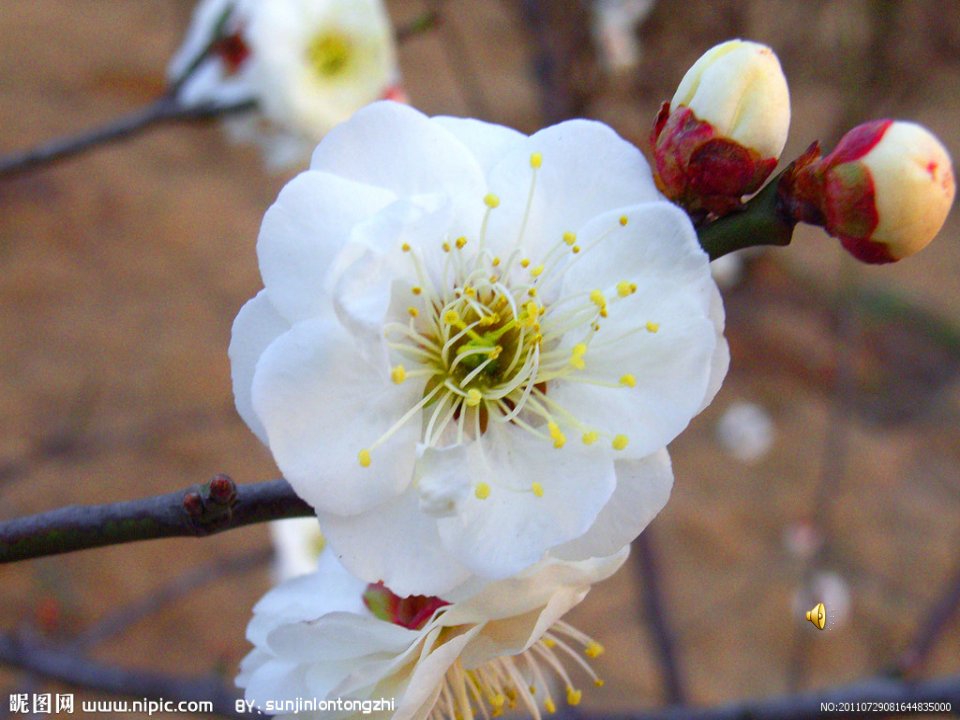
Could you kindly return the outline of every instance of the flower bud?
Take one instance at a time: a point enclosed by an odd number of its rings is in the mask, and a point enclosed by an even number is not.
[[[769,47],[744,40],[730,40],[709,50],[686,73],[670,103],[663,103],[651,137],[659,185],[665,194],[691,212],[707,211],[721,216],[739,206],[741,197],[757,191],[775,167],[786,140],[790,117],[789,92],[778,59]]]
[[[840,238],[844,247],[860,260],[873,263],[893,262],[918,252],[936,236],[945,221],[955,196],[955,180],[950,157],[940,141],[923,127],[914,123],[879,120],[859,125],[845,135],[831,154],[822,159],[823,197],[822,208],[827,232]]]

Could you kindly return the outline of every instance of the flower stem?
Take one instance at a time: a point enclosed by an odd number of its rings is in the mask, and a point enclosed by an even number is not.
[[[698,237],[701,245],[708,254],[711,261],[735,251],[755,246],[768,245],[786,246],[790,243],[796,221],[788,216],[780,206],[778,196],[779,182],[786,170],[773,180],[739,210],[704,226],[698,228]]]
[[[67,158],[98,146],[125,138],[149,127],[164,122],[185,121],[212,118],[245,111],[254,107],[254,101],[246,101],[228,105],[207,104],[187,107],[180,104],[174,95],[167,93],[150,105],[102,125],[75,135],[57,139],[27,150],[0,157],[0,178],[14,175]]]

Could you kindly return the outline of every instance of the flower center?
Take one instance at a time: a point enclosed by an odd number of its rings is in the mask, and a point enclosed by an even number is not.
[[[537,259],[527,257],[523,246],[542,157],[538,152],[530,156],[531,178],[526,207],[513,248],[502,257],[489,250],[486,237],[489,217],[500,206],[500,198],[490,193],[483,199],[486,210],[477,238],[442,239],[443,272],[428,273],[421,251],[404,242],[401,247],[413,266],[418,284],[411,286],[405,321],[387,322],[383,333],[397,362],[390,374],[395,384],[416,380],[424,382],[422,397],[380,439],[357,454],[363,467],[371,465],[373,451],[405,423],[422,411],[422,443],[428,447],[462,442],[485,433],[491,423],[512,424],[561,449],[567,442],[567,432],[574,431],[587,446],[605,437],[615,451],[628,445],[627,435],[587,425],[549,395],[550,385],[560,379],[628,390],[636,386],[636,378],[627,371],[610,378],[591,371],[590,351],[620,343],[625,336],[596,338],[613,305],[636,292],[637,285],[625,279],[604,288],[587,288],[559,296],[564,275],[581,257],[626,228],[629,218],[622,216],[598,236],[581,243],[574,232],[565,232]],[[658,332],[657,322],[640,323],[627,332]],[[475,486],[476,498],[485,499],[491,487],[482,481]],[[527,490],[541,497],[544,489],[535,482]]]
[[[574,646],[579,644],[584,655],[593,660],[605,651],[600,644],[567,623],[561,621],[554,624],[544,636],[525,651],[515,656],[499,656],[476,668],[466,669],[458,658],[446,672],[440,694],[429,716],[430,720],[471,720],[476,717],[499,717],[505,711],[523,706],[535,720],[542,720],[541,708],[551,715],[557,711],[557,703],[551,692],[547,677],[552,674],[559,678],[563,684],[567,705],[577,706],[582,698],[582,690],[578,689],[564,666],[564,661],[572,661],[583,669],[597,687],[602,687],[604,683]]]
[[[307,45],[306,53],[309,66],[320,80],[329,80],[344,73],[350,64],[352,55],[352,43],[346,35],[335,31],[324,31],[314,36]]]

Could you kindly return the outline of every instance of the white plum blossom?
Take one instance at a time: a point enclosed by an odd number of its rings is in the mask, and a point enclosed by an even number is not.
[[[383,581],[397,593],[441,595],[473,575],[489,580],[510,577],[550,555],[569,560],[608,555],[632,540],[664,506],[673,482],[665,447],[715,395],[728,365],[722,305],[692,225],[683,211],[660,198],[641,153],[601,123],[580,120],[561,123],[528,137],[504,127],[468,119],[428,118],[406,106],[384,101],[367,107],[330,133],[315,151],[310,170],[291,180],[264,218],[257,248],[265,288],[239,312],[230,347],[237,410],[273,455],[292,487],[316,509],[327,538],[350,571],[367,582]]]
[[[540,720],[543,710],[553,714],[560,702],[577,705],[583,693],[577,678],[585,676],[597,686],[604,684],[587,661],[603,653],[602,645],[559,618],[583,599],[593,583],[611,576],[627,558],[626,546],[612,556],[575,562],[548,560],[515,577],[476,589],[460,588],[447,600],[422,596],[400,598],[383,586],[370,586],[346,572],[330,551],[322,553],[318,570],[275,587],[256,606],[246,635],[254,648],[243,661],[237,681],[248,701],[279,717],[323,718],[332,715],[319,701],[339,699],[352,702],[382,699],[393,702],[392,711],[373,714],[398,720],[448,719],[497,716],[509,708],[519,708]],[[362,709],[346,716],[362,716]],[[554,686],[563,694],[555,698]]]
[[[228,119],[227,128],[235,139],[260,144],[269,166],[278,168],[302,162],[327,130],[350,117],[358,108],[383,97],[401,97],[393,31],[382,0],[201,0],[195,11],[183,44],[171,61],[167,72],[179,102],[188,107],[204,105],[223,106],[250,101],[256,104],[258,112]]]
[[[273,574],[275,582],[279,583],[298,576],[314,572],[320,555],[326,547],[326,542],[316,518],[291,518],[268,523],[274,548]]]

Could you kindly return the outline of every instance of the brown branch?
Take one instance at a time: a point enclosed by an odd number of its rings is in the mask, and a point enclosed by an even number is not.
[[[929,611],[912,643],[897,661],[896,668],[897,672],[909,675],[913,674],[921,668],[952,618],[956,617],[960,604],[960,568],[954,577],[946,583],[941,595]]]
[[[127,542],[170,537],[203,537],[242,526],[284,518],[314,515],[312,508],[295,494],[284,479],[238,486],[227,475],[217,475],[208,483],[167,494],[137,500],[90,506],[71,506],[0,523],[0,563],[4,563]]]
[[[240,696],[238,692],[225,685],[219,677],[213,676],[202,678],[182,677],[117,667],[98,662],[71,650],[28,641],[6,633],[0,635],[0,663],[19,668],[41,676],[74,686],[142,699],[162,699],[172,701],[211,701],[215,714],[231,717],[244,717],[236,709],[236,701]]]

